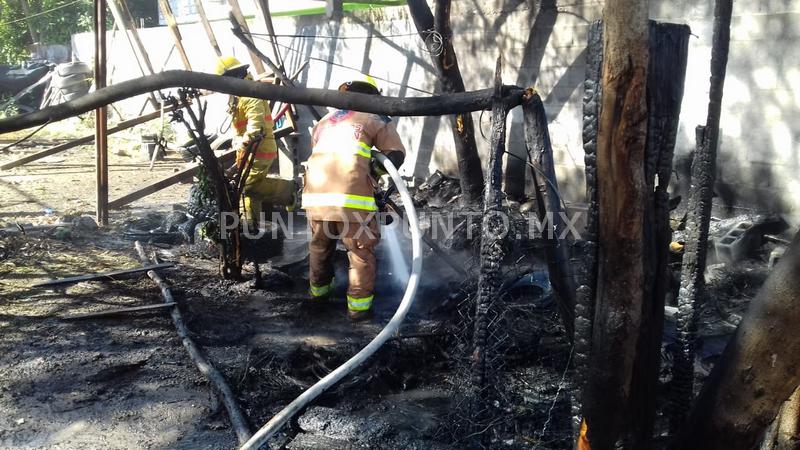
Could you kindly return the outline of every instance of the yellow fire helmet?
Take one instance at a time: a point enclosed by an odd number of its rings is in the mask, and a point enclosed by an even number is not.
[[[243,78],[247,73],[249,65],[243,64],[236,58],[232,56],[222,56],[217,61],[215,69],[215,74],[222,76],[233,76]]]
[[[382,92],[374,78],[369,75],[362,75],[361,77],[341,84],[338,90],[342,91],[346,91],[376,95],[380,95]]]

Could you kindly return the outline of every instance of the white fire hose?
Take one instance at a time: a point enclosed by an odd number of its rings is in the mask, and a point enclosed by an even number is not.
[[[409,192],[397,169],[386,156],[374,151],[375,156],[384,167],[394,182],[402,199],[412,238],[412,265],[411,272],[403,298],[396,312],[389,322],[377,336],[366,346],[350,359],[313,385],[277,414],[245,443],[239,450],[257,450],[270,439],[284,424],[316,398],[363,363],[377,351],[387,340],[396,335],[412,304],[418,287],[422,264],[421,237],[417,215]]]

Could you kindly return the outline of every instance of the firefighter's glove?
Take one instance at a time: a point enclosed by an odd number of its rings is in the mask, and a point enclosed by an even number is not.
[[[374,155],[377,151],[373,150],[373,156],[371,160],[371,171],[376,178],[388,173],[382,164],[378,160]],[[384,154],[392,163],[397,169],[403,164],[405,155],[399,151],[395,151]]]
[[[384,212],[385,212],[386,208],[386,197],[384,192],[379,191],[374,194],[376,205],[379,211]]]

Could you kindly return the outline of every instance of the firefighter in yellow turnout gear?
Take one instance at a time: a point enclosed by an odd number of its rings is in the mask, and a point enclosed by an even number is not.
[[[377,220],[377,206],[375,200],[375,184],[371,175],[372,147],[382,151],[398,168],[404,160],[405,150],[394,123],[389,117],[347,110],[335,110],[321,119],[312,132],[312,155],[308,158],[302,206],[307,210],[312,235],[309,246],[310,254],[309,292],[312,301],[320,301],[328,297],[333,285],[333,258],[337,239],[341,239],[347,250],[349,262],[349,283],[347,292],[348,316],[351,320],[368,319],[372,304],[376,272],[376,261],[374,250],[380,238]],[[375,95],[381,94],[371,77],[342,84],[338,90]]]
[[[244,185],[243,196],[242,213],[251,226],[257,226],[262,214],[262,203],[271,201],[272,189],[267,177],[268,172],[273,162],[277,157],[277,147],[273,132],[273,123],[268,101],[256,98],[230,96],[228,108],[235,134],[232,144],[237,151],[236,163],[239,168],[245,161],[246,151],[250,145],[255,145],[253,164]],[[230,56],[222,56],[217,62],[216,73],[220,75],[252,80],[247,65]]]

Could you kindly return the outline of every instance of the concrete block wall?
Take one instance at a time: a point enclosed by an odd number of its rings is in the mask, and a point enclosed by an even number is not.
[[[724,207],[768,209],[800,214],[800,179],[794,175],[800,170],[800,123],[794,119],[800,112],[800,0],[760,0],[735,3],[730,57],[724,95],[716,204]],[[504,83],[535,87],[545,100],[562,192],[568,202],[580,204],[584,197],[583,160],[581,132],[585,42],[588,24],[601,17],[603,2],[585,0],[454,0],[451,20],[455,47],[466,86],[470,90],[491,87],[495,60],[502,54]],[[290,72],[310,58],[309,65],[300,78],[309,87],[336,88],[339,83],[366,71],[379,79],[386,95],[417,96],[437,91],[433,67],[406,8],[396,7],[345,15],[341,20],[328,20],[320,16],[275,19],[276,32],[285,36],[279,39]],[[688,189],[688,160],[694,146],[694,128],[706,120],[713,11],[713,0],[651,0],[651,19],[688,24],[692,29],[686,85],[676,152],[676,170],[671,185],[678,194]],[[410,154],[402,172],[422,178],[437,169],[453,175],[457,173],[448,118],[397,118]],[[194,69],[209,71],[215,58],[200,24],[180,25]],[[171,40],[166,27],[140,30],[157,69],[182,67],[176,52],[168,58]],[[115,81],[139,75],[128,46],[117,34],[112,54]],[[521,162],[508,157],[506,187],[510,194],[522,195],[528,170]],[[213,23],[223,51],[248,59],[245,49],[231,36],[225,21]],[[509,121],[509,152],[525,157],[521,129],[521,112],[512,112]],[[72,43],[80,60],[91,60],[91,36],[76,35]],[[475,123],[486,133],[489,129],[489,114],[474,113]],[[258,16],[249,22],[252,32],[266,32]],[[482,157],[487,154],[487,142],[477,133]],[[266,40],[256,41],[270,54]],[[224,105],[224,96],[214,101]],[[213,113],[225,112],[223,105]]]

